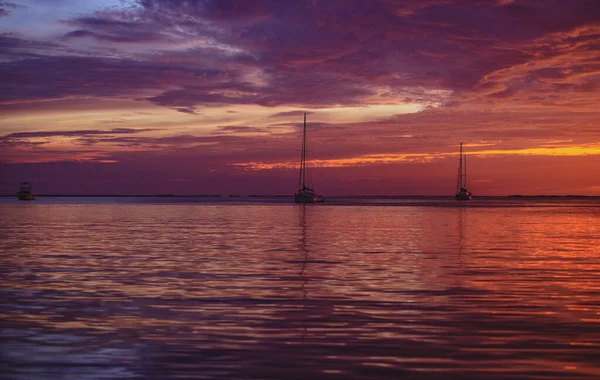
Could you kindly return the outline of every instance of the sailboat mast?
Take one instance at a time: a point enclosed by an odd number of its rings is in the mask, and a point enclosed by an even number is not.
[[[463,183],[463,187],[466,188],[467,184],[467,157],[465,153],[464,158],[464,166]]]
[[[305,186],[306,172],[306,113],[304,113],[304,117],[303,136],[302,157],[302,187],[303,189],[307,186]]]
[[[457,192],[461,190],[460,189],[463,185],[462,186],[463,182],[462,171],[463,165],[462,160],[463,156],[462,151],[462,142],[460,142],[460,146],[459,163],[458,173],[457,182]]]
[[[298,189],[302,189],[301,188],[300,186],[304,184],[303,177],[304,177],[304,173],[305,157],[304,158],[305,152],[305,134],[306,122],[304,121],[303,137],[301,153],[300,168],[298,183]],[[306,113],[304,116],[304,120],[306,120]]]

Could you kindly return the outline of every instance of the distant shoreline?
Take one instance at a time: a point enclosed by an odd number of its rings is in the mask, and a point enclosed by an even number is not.
[[[36,197],[59,198],[80,198],[84,197],[89,198],[218,198],[229,199],[252,198],[292,198],[294,195],[241,195],[233,194],[229,195],[209,194],[196,194],[186,195],[164,194],[136,194],[132,195],[126,194],[36,194]],[[342,196],[326,196],[325,194],[324,198],[337,199],[444,199],[453,198],[453,195],[441,196],[407,195],[390,195],[386,196],[364,195]],[[474,196],[473,199],[500,198],[581,198],[600,198],[600,196],[590,195],[520,195],[502,195],[480,196]],[[13,194],[5,194],[0,196],[4,198],[9,197],[17,197]]]

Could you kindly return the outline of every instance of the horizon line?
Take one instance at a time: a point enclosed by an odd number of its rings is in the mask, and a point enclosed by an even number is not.
[[[170,197],[175,198],[293,198],[293,195],[279,195],[257,194],[243,195],[239,194],[145,194],[97,194],[36,194],[35,197],[131,197],[149,197],[166,198]],[[578,198],[600,198],[600,195],[592,195],[570,194],[563,195],[549,194],[526,195],[518,194],[511,194],[509,195],[482,195],[472,196],[475,198],[553,198],[561,197]],[[321,195],[321,197],[342,199],[343,198],[436,198],[454,198],[453,194],[448,195]],[[0,197],[15,197],[15,194],[0,194]]]

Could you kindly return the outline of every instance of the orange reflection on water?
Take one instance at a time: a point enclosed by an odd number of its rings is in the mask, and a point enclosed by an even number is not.
[[[397,378],[400,373],[426,377],[441,373],[467,378],[544,378],[578,376],[582,378],[599,376],[600,310],[597,298],[600,287],[599,203],[474,201],[466,205],[447,201],[403,201],[335,202],[303,206],[279,203],[135,204],[135,200],[83,201],[78,204],[56,204],[42,199],[38,204],[2,204],[0,249],[9,254],[2,257],[3,325],[0,330],[9,350],[22,353],[9,361],[9,370],[24,377],[30,376],[27,357],[33,346],[60,353],[65,343],[56,340],[57,335],[81,342],[53,359],[56,364],[35,364],[50,374],[73,356],[108,352],[102,364],[140,376],[176,377],[198,372],[210,377],[285,377],[291,371],[301,377],[343,374],[348,377]],[[93,361],[79,361],[81,376],[94,373]],[[125,346],[136,353],[123,358],[118,355]]]

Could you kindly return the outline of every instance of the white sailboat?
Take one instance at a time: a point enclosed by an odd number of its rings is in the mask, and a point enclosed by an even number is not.
[[[306,186],[306,113],[304,113],[304,120],[303,135],[301,155],[300,168],[300,172],[298,184],[298,189],[294,195],[294,203],[314,203],[318,201],[317,196],[315,190]]]
[[[462,141],[460,145],[459,168],[458,173],[457,183],[455,197],[456,200],[472,200],[472,194],[467,189],[466,180],[467,176],[466,165],[466,155],[463,156]],[[464,168],[464,174],[463,171],[463,166]]]

